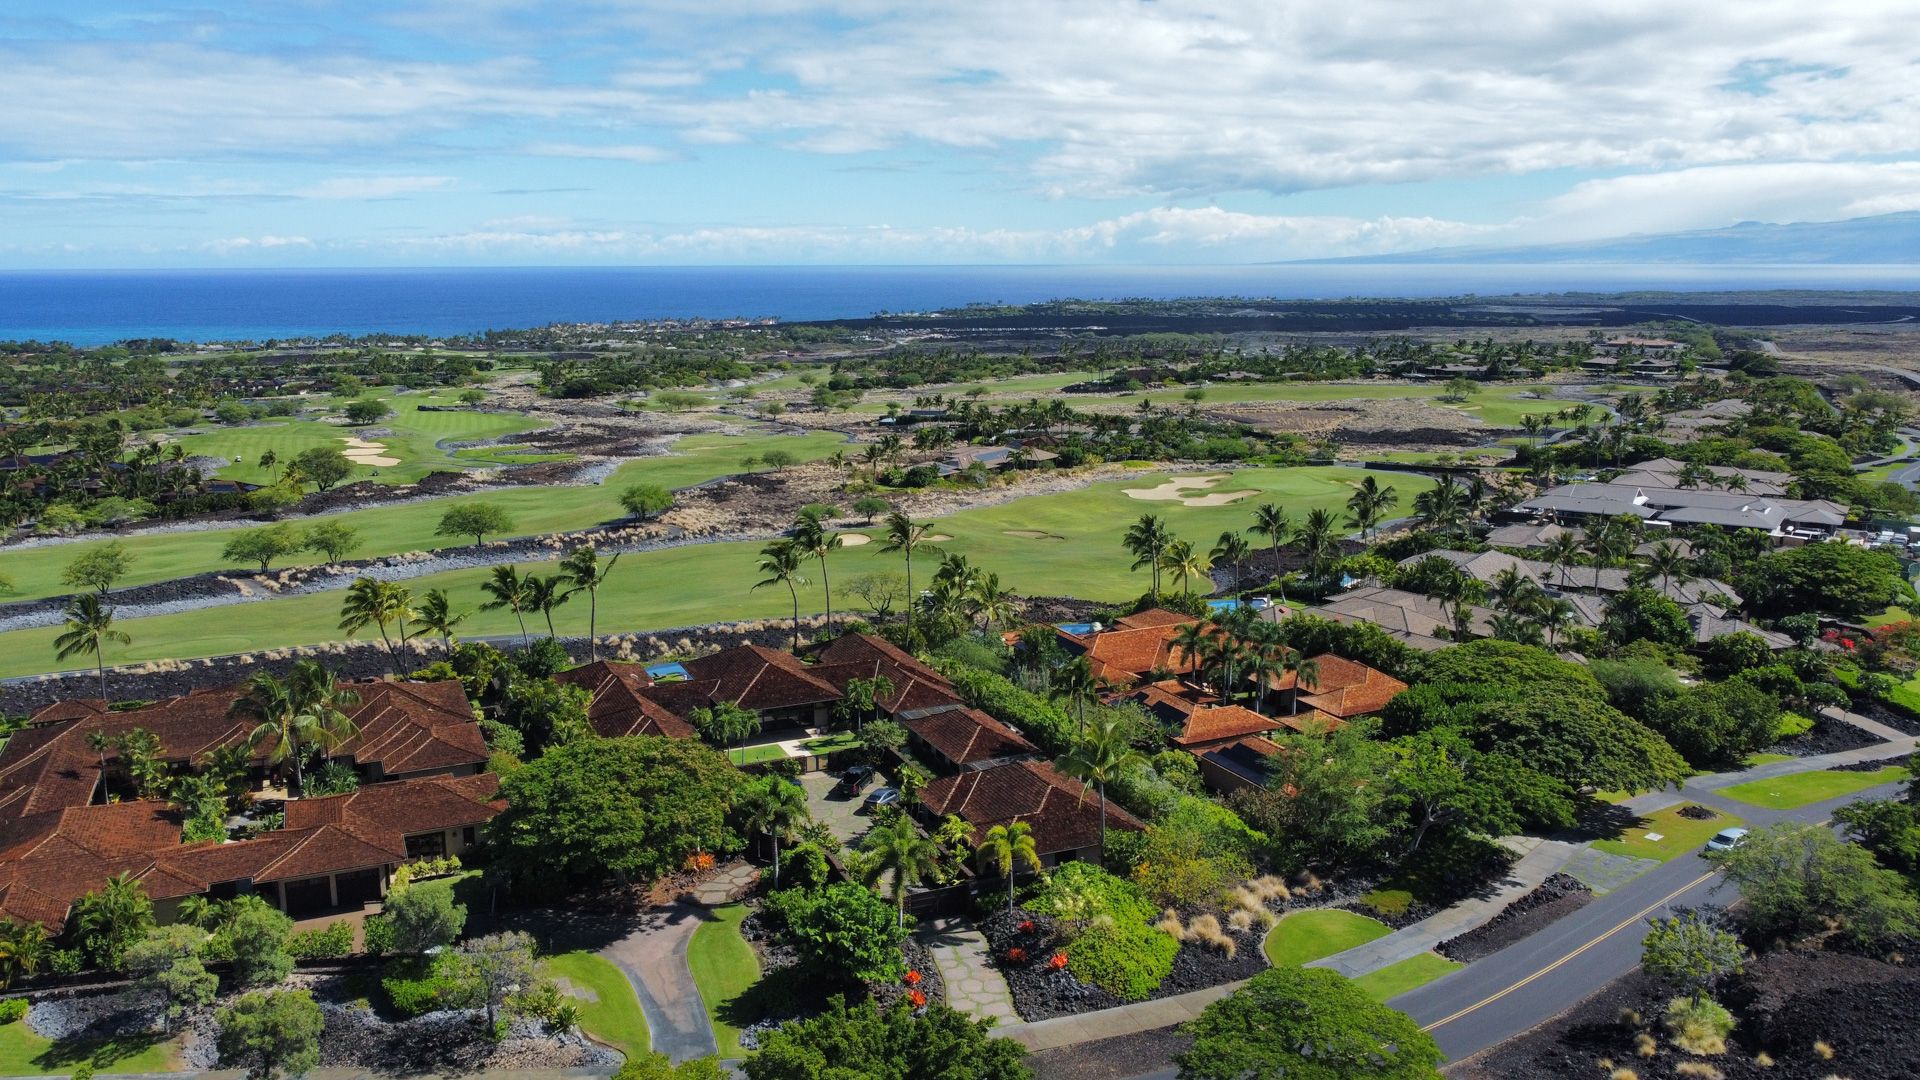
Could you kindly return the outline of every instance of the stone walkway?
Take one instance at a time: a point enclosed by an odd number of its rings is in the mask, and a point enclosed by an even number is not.
[[[688,967],[687,950],[693,934],[707,917],[704,908],[683,902],[655,916],[626,936],[603,947],[600,953],[617,965],[632,984],[650,1028],[652,1049],[677,1063],[718,1053],[717,1042],[701,995]]]
[[[1515,900],[1529,892],[1567,864],[1581,848],[1561,841],[1519,838],[1514,846],[1527,850],[1495,890],[1483,896],[1470,897],[1412,925],[1340,953],[1310,962],[1305,966],[1330,968],[1352,979],[1432,950],[1437,944],[1487,923]]]
[[[716,868],[709,876],[699,882],[688,894],[694,902],[709,908],[737,902],[751,893],[760,879],[761,871],[748,863],[737,860]]]
[[[992,1019],[1004,1025],[1018,1021],[1007,982],[991,960],[987,940],[967,919],[957,917],[927,921],[915,934],[931,951],[937,969],[945,985],[948,1006],[984,1019]]]

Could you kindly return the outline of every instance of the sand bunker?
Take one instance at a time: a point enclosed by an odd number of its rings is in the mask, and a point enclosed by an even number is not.
[[[386,454],[387,447],[383,444],[364,440],[357,437],[343,437],[342,441],[347,444],[343,454],[354,464],[373,467],[396,466],[402,463],[400,459]]]
[[[837,534],[843,547],[855,547],[862,546],[872,543],[872,538],[865,534],[848,532]]]
[[[951,535],[935,533],[927,536],[923,538],[925,542],[936,543],[947,542],[954,539]]]
[[[1158,487],[1149,489],[1124,489],[1126,495],[1133,499],[1145,501],[1176,501],[1187,507],[1203,507],[1229,505],[1243,498],[1259,494],[1257,489],[1228,492],[1211,492],[1201,495],[1188,495],[1189,490],[1204,490],[1228,478],[1224,475],[1173,477]]]
[[[1064,541],[1065,537],[1047,532],[1032,530],[1004,530],[1005,535],[1026,539]]]

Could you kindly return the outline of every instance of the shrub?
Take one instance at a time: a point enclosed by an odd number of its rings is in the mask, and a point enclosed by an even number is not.
[[[1684,1051],[1696,1054],[1720,1054],[1726,1051],[1725,1039],[1731,1032],[1735,1023],[1733,1016],[1725,1007],[1709,998],[1696,999],[1684,996],[1673,999],[1666,1010],[1665,1023],[1670,1036]]]
[[[892,906],[871,890],[851,883],[838,883],[819,889],[786,889],[768,896],[766,908],[786,925],[786,934],[809,969],[821,978],[846,983],[893,981],[905,971],[899,945],[906,935]]]
[[[343,918],[330,923],[324,928],[296,932],[289,938],[287,950],[297,960],[342,957],[351,953],[354,941],[353,925]]]
[[[1051,879],[1027,905],[1032,911],[1053,916],[1068,927],[1071,939],[1065,950],[1074,976],[1130,1001],[1144,1000],[1170,973],[1181,942],[1152,925],[1158,914],[1139,887],[1088,864],[1072,863],[1055,871]]]
[[[393,963],[381,979],[382,988],[393,1011],[408,1018],[443,1009],[475,1008],[482,1004],[481,988],[466,976],[463,966],[453,954],[445,953],[432,959],[406,958]]]
[[[376,957],[395,951],[396,935],[394,924],[382,915],[375,915],[367,918],[364,924],[364,949],[368,955]]]
[[[18,1021],[24,1017],[30,1006],[28,1000],[24,998],[14,998],[0,1001],[0,1024],[10,1024]]]
[[[465,906],[453,902],[451,890],[443,887],[428,888],[408,886],[389,893],[382,915],[393,925],[395,951],[416,953],[451,944],[464,928],[467,912]]]
[[[968,704],[1020,729],[1035,744],[1051,753],[1063,752],[1071,742],[1075,724],[1061,709],[1020,688],[1002,676],[949,661],[936,661],[936,667],[953,682],[956,689]]]
[[[83,954],[78,948],[54,950],[49,964],[54,974],[63,976],[76,974],[83,970],[85,965]]]
[[[1813,729],[1814,722],[1811,718],[1795,712],[1782,712],[1776,721],[1774,731],[1774,740],[1778,741],[1805,735]]]

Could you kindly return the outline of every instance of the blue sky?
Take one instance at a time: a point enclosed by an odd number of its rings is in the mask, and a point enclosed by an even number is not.
[[[1920,209],[1920,30],[1909,4],[1856,0],[1811,16],[1804,2],[1482,0],[1470,7],[1387,0],[1220,2],[1089,0],[900,4],[877,0],[592,0],[545,4],[507,0],[7,0],[0,24],[0,267],[833,263],[1228,263],[1585,238]]]

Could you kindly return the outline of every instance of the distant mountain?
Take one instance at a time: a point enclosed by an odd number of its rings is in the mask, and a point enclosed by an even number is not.
[[[1400,264],[1413,263],[1494,263],[1787,264],[1791,265],[1920,264],[1920,212],[1905,212],[1837,221],[1780,224],[1743,222],[1727,228],[1525,247],[1457,247],[1399,254],[1310,261],[1319,262]]]

